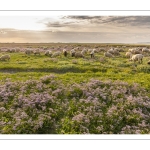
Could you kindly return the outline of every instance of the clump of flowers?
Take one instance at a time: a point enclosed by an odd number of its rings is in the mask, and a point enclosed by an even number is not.
[[[92,79],[88,82],[84,82],[79,84],[64,84],[53,75],[51,75],[42,77],[40,80],[33,80],[31,79],[24,82],[12,82],[8,79],[2,84],[0,84],[0,133],[5,134],[150,134],[150,124],[149,120],[150,114],[150,102],[149,91],[147,91],[136,83],[131,85],[125,82],[119,81],[112,82],[111,80],[103,81]]]

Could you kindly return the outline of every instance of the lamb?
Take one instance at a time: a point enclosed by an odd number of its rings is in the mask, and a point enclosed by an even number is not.
[[[106,57],[113,57],[113,55],[111,53],[107,52],[105,52],[104,55]]]
[[[138,61],[139,63],[143,63],[142,62],[144,56],[141,54],[135,54],[137,55],[133,55],[130,59],[130,61],[135,61],[133,62]]]
[[[8,55],[2,55],[0,58],[0,60],[4,61],[7,60],[9,61],[10,59],[10,55],[6,54]]]

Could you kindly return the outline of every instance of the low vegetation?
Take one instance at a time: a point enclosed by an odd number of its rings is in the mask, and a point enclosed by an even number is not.
[[[1,48],[0,56],[10,54],[10,60],[0,60],[0,133],[7,134],[57,134],[150,134],[150,123],[149,119],[150,115],[150,75],[150,65],[147,63],[150,59],[149,55],[145,55],[142,63],[129,61],[129,59],[125,55],[130,47],[143,47],[143,45],[126,45],[120,53],[120,54],[113,57],[104,57],[104,51],[95,53],[93,58],[91,58],[90,54],[85,54],[83,58],[78,58],[72,57],[68,54],[66,58],[63,54],[54,57],[46,56],[44,51],[48,49],[54,51],[54,48],[59,46],[63,48],[67,46],[79,47],[81,50],[85,47],[94,48],[105,48],[121,46],[123,45],[118,45],[90,44],[47,44],[19,44],[12,45],[1,43]],[[25,47],[38,48],[43,46],[42,51],[39,56],[32,53],[28,55],[24,51],[10,52],[2,51],[2,48],[7,46],[10,47],[20,47],[21,50]]]

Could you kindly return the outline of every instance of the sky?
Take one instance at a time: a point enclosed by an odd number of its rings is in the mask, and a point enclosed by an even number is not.
[[[131,43],[150,42],[150,16],[101,16],[95,15],[97,16],[83,15],[57,15],[53,16],[52,15],[48,16],[0,16],[0,42],[3,43],[9,42],[22,43],[42,43],[59,42],[66,43],[70,42],[75,43]]]

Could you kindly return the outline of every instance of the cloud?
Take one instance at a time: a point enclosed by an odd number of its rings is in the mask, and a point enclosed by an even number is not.
[[[47,27],[64,27],[71,26],[76,22],[60,22],[56,21],[58,22],[51,22],[45,23]]]
[[[90,23],[99,25],[102,24],[106,24],[118,26],[136,26],[138,27],[143,26],[149,28],[150,26],[150,16],[65,16],[61,18],[64,19],[71,19],[83,21],[86,21]]]

